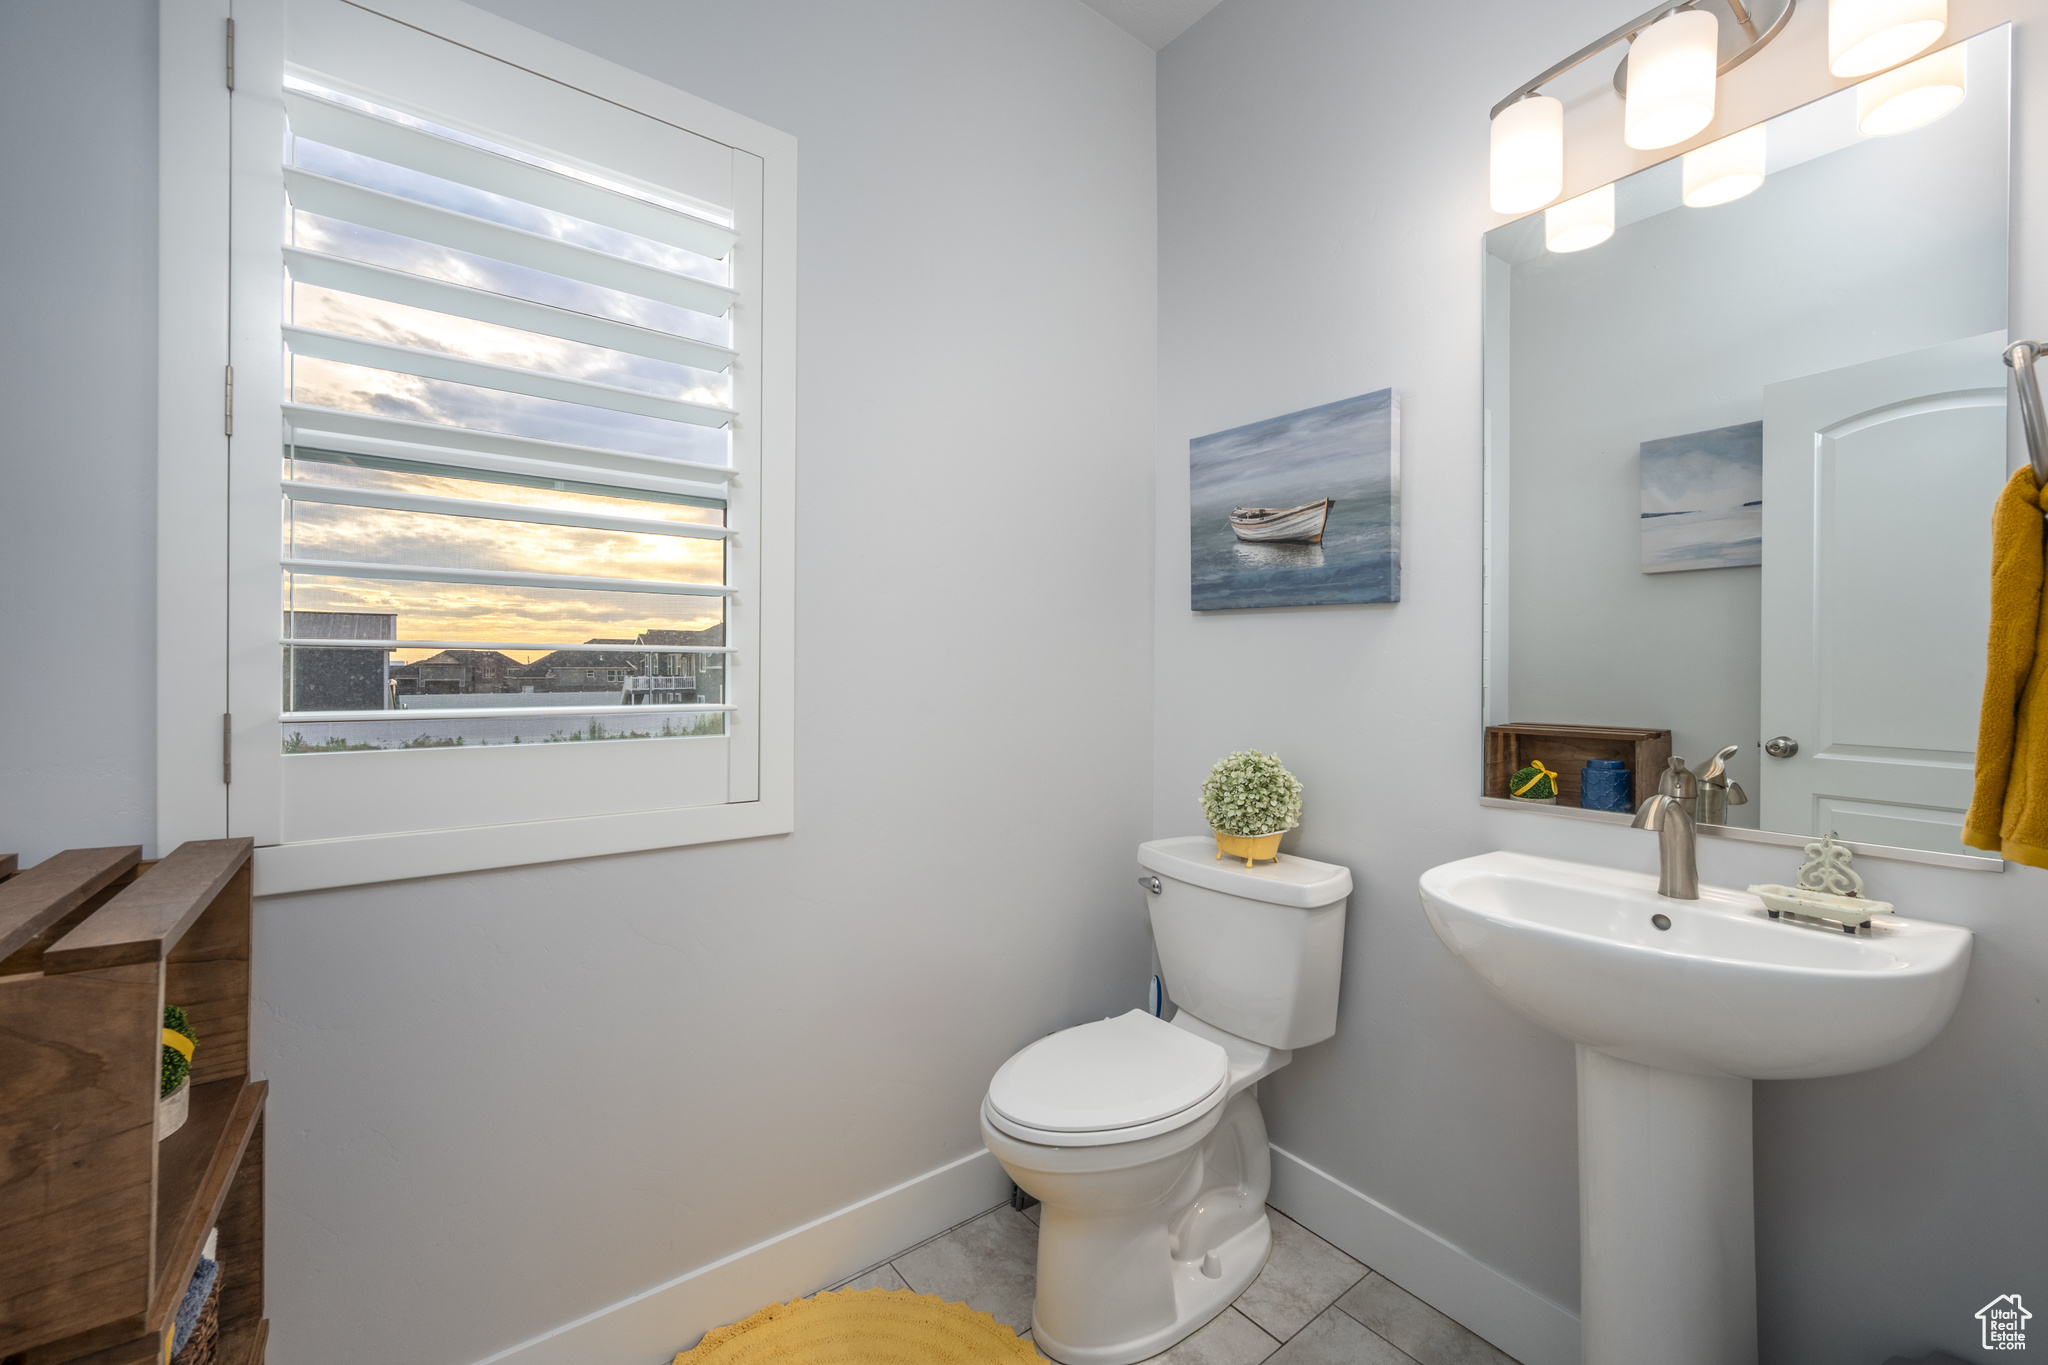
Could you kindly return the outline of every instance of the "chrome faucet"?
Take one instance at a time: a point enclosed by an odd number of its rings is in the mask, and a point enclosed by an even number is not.
[[[1740,749],[1740,745],[1729,745],[1718,752],[1698,779],[1700,789],[1696,819],[1698,824],[1727,825],[1727,807],[1747,804],[1748,798],[1741,785],[1733,780],[1726,769],[1726,764]]]
[[[1673,756],[1665,773],[1660,776],[1659,791],[1644,800],[1632,823],[1634,828],[1654,831],[1659,835],[1660,871],[1658,894],[1675,899],[1699,900],[1699,886],[1696,859],[1696,824],[1693,810],[1698,794],[1698,780],[1681,757]]]

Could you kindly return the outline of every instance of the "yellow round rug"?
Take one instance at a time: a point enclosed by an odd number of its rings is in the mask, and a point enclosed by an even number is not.
[[[1033,1347],[987,1313],[906,1290],[871,1289],[820,1293],[811,1298],[770,1305],[743,1321],[709,1331],[698,1346],[675,1356],[674,1365],[978,1365],[982,1362],[1028,1362],[1035,1365],[1042,1359]]]

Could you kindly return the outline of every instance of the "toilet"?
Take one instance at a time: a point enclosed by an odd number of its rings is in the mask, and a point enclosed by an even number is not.
[[[1221,860],[1207,836],[1147,842],[1138,850],[1163,980],[1176,1009],[1170,1022],[1140,1010],[1062,1030],[1025,1047],[996,1071],[981,1109],[983,1140],[1017,1185],[1042,1202],[1032,1335],[1042,1351],[1064,1365],[1128,1365],[1164,1351],[1222,1312],[1257,1276],[1270,1250],[1268,1143],[1253,1086],[1292,1059],[1292,1051],[1334,1034],[1350,873],[1345,868],[1290,856],[1251,867],[1236,859]]]

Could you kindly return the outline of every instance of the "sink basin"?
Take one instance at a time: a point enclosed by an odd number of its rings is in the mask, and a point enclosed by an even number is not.
[[[1944,1027],[1958,1002],[1969,964],[1972,936],[1962,928],[1916,921],[1880,918],[1866,937],[1768,919],[1756,896],[1704,885],[1696,902],[1659,897],[1654,876],[1499,851],[1434,868],[1421,878],[1422,897],[1432,926],[1451,951],[1517,1010],[1552,1031],[1605,1054],[1650,1066],[1704,1075],[1767,1079],[1817,1078],[1883,1066],[1920,1050]]]
[[[1969,964],[1972,935],[1951,926],[1886,918],[1856,936],[1768,918],[1755,896],[1707,886],[1693,902],[1658,895],[1656,877],[1500,851],[1432,868],[1419,881],[1424,908],[1439,937],[1464,964],[1523,1015],[1577,1044],[1581,1286],[1580,1316],[1582,1365],[1756,1365],[1752,1080],[1824,1077],[1883,1066],[1917,1052],[1943,1028],[1957,1005]]]

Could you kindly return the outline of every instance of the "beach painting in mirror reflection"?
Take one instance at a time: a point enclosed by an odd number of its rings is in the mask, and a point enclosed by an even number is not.
[[[1762,564],[1762,422],[1751,422],[1640,443],[1641,523],[1641,569],[1644,574],[1758,565]]]
[[[1387,603],[1399,601],[1399,426],[1397,397],[1390,388],[1194,439],[1191,443],[1191,607],[1196,611],[1351,603]]]

